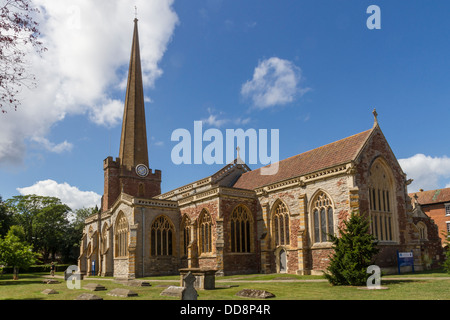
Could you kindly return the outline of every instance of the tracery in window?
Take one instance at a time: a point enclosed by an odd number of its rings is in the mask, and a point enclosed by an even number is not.
[[[200,254],[203,253],[207,253],[212,252],[212,221],[211,216],[205,209],[201,212],[200,216],[199,225],[199,233],[200,231],[199,238],[200,247],[199,245]]]
[[[393,187],[393,181],[385,164],[380,160],[376,160],[372,166],[370,171],[369,192],[370,208],[371,232],[377,240],[384,241],[394,241],[394,217],[393,210],[394,206]]]
[[[230,222],[231,252],[240,253],[247,253],[251,252],[252,248],[252,229],[252,218],[251,214],[247,208],[241,205],[234,209],[232,213],[230,218]]]
[[[173,239],[174,233],[174,229],[172,225],[169,221],[165,216],[158,216],[153,223],[151,229],[151,256],[171,256],[173,253],[173,245],[174,241]]]
[[[282,201],[278,201],[275,205],[273,211],[273,217],[272,222],[273,230],[273,234],[275,242],[275,246],[290,245],[290,237],[289,216],[289,212],[286,206]]]
[[[333,207],[332,202],[326,193],[320,191],[319,193],[312,202],[313,228],[312,228],[314,243],[327,242],[331,240],[329,235],[334,235],[334,228]]]
[[[191,221],[187,215],[184,215],[181,226],[181,230],[182,234],[181,239],[182,255],[187,256],[188,254],[188,247],[190,243],[192,226],[191,225]]]
[[[426,225],[422,222],[418,222],[416,226],[418,230],[419,235],[419,239],[422,240],[427,240],[427,230]]]
[[[128,254],[128,221],[125,215],[121,212],[120,212],[116,220],[115,233],[115,256],[118,257],[126,257]]]

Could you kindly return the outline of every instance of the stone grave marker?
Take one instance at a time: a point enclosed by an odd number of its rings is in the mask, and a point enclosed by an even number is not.
[[[197,300],[198,295],[196,289],[195,291],[194,285],[196,278],[190,271],[184,278],[184,282],[186,285],[185,289],[182,293],[182,295],[181,299],[184,300]]]
[[[170,286],[164,290],[159,294],[162,296],[166,296],[177,297],[181,299],[182,297],[183,292],[186,288],[184,287],[174,286]]]
[[[120,288],[116,288],[107,293],[107,295],[121,297],[131,297],[138,296],[138,294],[128,289]]]
[[[237,295],[236,296],[251,298],[261,299],[265,299],[275,297],[275,295],[269,292],[264,290],[248,289],[244,289],[235,294]]]
[[[103,286],[99,284],[94,283],[90,283],[83,286],[83,289],[94,291],[102,291],[107,289]]]
[[[40,293],[48,295],[53,294],[58,294],[58,292],[53,289],[46,289],[44,290]]]
[[[83,293],[75,298],[74,300],[102,300],[104,299],[93,294],[87,293]]]

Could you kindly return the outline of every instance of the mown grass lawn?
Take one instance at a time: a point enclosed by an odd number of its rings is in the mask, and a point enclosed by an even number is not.
[[[216,278],[216,290],[198,290],[199,300],[248,300],[234,295],[242,289],[257,289],[269,291],[277,296],[272,300],[450,300],[450,275],[442,272],[433,272],[384,276],[380,285],[390,288],[386,290],[364,290],[349,286],[332,286],[320,276],[274,275],[250,275],[221,277]],[[174,285],[179,286],[179,276],[145,278],[152,285],[148,287],[131,287],[103,278],[91,278],[83,280],[81,284],[82,287],[90,282],[102,284],[108,290],[94,292],[83,289],[68,289],[64,280],[59,278],[59,284],[44,284],[42,281],[47,274],[35,273],[37,274],[21,274],[19,280],[12,280],[11,275],[3,275],[0,279],[0,300],[72,300],[82,293],[92,293],[106,300],[178,300],[174,298],[159,295],[167,286]],[[115,288],[127,288],[137,293],[138,297],[124,298],[110,296],[106,293]],[[60,293],[54,295],[46,295],[40,292],[49,288],[54,289]],[[64,275],[60,273],[56,275]]]

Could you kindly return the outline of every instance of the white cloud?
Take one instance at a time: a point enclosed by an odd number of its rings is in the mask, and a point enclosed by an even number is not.
[[[230,118],[225,118],[224,116],[224,112],[214,113],[215,111],[211,108],[206,109],[208,110],[209,115],[208,117],[201,120],[204,124],[211,126],[209,127],[214,127],[218,128],[222,127],[227,124],[238,125],[244,125],[248,124],[251,120],[251,118],[250,117],[244,118],[239,117],[234,119]]]
[[[17,188],[17,191],[22,195],[28,195],[33,194],[41,196],[56,197],[60,199],[62,203],[68,205],[73,210],[98,206],[100,207],[101,196],[94,192],[90,191],[81,191],[76,187],[71,186],[67,183],[60,184],[53,180],[46,180],[44,181],[40,181],[29,187]]]
[[[34,4],[40,8],[41,12],[38,16],[42,42],[48,50],[40,57],[32,52],[27,56],[31,66],[30,72],[36,76],[38,84],[36,89],[22,91],[21,104],[17,111],[10,111],[0,117],[0,164],[21,163],[26,153],[26,140],[45,141],[53,125],[70,115],[84,115],[93,123],[109,127],[119,124],[123,109],[124,89],[120,87],[126,80],[131,48],[134,12],[134,5],[138,6],[139,30],[144,85],[151,88],[163,72],[158,65],[164,54],[178,22],[178,18],[172,7],[174,0],[156,0],[152,1],[138,0],[80,0],[75,2],[67,0],[35,0]],[[40,145],[45,149],[49,147],[58,149],[59,144],[49,141]],[[61,146],[62,151],[69,150],[70,141]]]
[[[123,102],[119,100],[106,99],[102,105],[98,106],[94,106],[90,111],[89,117],[91,121],[99,125],[109,127],[113,127],[120,123],[122,119],[124,107]]]
[[[412,178],[414,180],[412,184],[408,186],[408,192],[417,192],[419,189],[430,190],[441,188],[444,186],[450,187],[450,158],[446,156],[438,157],[433,157],[422,154],[417,154],[409,158],[403,159],[399,159],[399,162],[404,172],[407,174],[408,178]]]
[[[241,93],[243,97],[251,99],[256,108],[263,109],[293,102],[299,96],[301,96],[310,89],[300,87],[300,83],[302,79],[301,69],[290,61],[274,57],[268,59],[261,61],[255,69],[252,80],[246,82],[241,89]]]
[[[51,152],[56,153],[62,153],[66,151],[71,151],[73,147],[73,144],[69,143],[70,142],[65,141],[59,144],[56,144],[51,142],[47,139],[43,137],[33,137],[31,140],[38,143],[40,145],[45,149]]]

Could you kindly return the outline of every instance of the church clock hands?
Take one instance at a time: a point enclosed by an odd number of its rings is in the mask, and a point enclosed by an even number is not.
[[[149,170],[146,165],[142,164],[140,164],[136,166],[136,172],[138,176],[142,177],[146,177],[148,175],[149,171]]]

